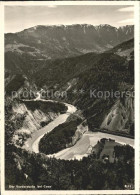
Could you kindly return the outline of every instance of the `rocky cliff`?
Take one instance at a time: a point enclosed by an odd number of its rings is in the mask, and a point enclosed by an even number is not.
[[[32,132],[36,131],[42,127],[43,126],[47,124],[51,121],[55,119],[58,115],[59,113],[50,112],[46,113],[44,112],[40,109],[36,109],[33,111],[28,109],[26,105],[23,103],[16,103],[13,107],[13,116],[12,120],[16,120],[16,121],[22,118],[23,120],[23,122],[22,127],[21,127],[15,131],[14,138],[13,137],[14,142],[19,143],[17,144],[22,144],[23,140],[23,138],[31,136]]]
[[[124,132],[129,134],[130,132],[132,135],[132,130],[134,134],[134,98],[132,97],[127,97],[126,99],[125,97],[123,101],[119,100],[113,105],[109,112],[105,117],[101,125],[101,129],[109,130],[119,132]]]

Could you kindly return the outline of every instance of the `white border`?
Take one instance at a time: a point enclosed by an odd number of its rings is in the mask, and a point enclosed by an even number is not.
[[[1,146],[0,150],[1,160],[1,168],[0,166],[1,170],[1,193],[2,191],[2,184],[3,186],[2,182],[3,178],[4,163],[3,159],[4,161],[4,115],[5,117],[4,110],[4,6],[0,5],[0,26],[1,24],[0,29],[0,66],[1,70],[0,75],[0,85],[1,87],[0,92],[1,90],[0,97],[0,124],[1,128],[0,133],[0,139],[1,137],[0,142]],[[3,192],[2,194],[4,194]]]
[[[46,1],[28,2],[18,1],[20,2],[1,2],[0,5],[0,26],[1,24],[0,31],[0,65],[1,69],[0,80],[1,88],[0,92],[0,96],[1,124],[1,131],[2,129],[1,136],[1,187],[1,191],[2,195],[26,195],[30,194],[31,195],[35,195],[40,194],[38,195],[51,194],[138,194],[140,193],[139,188],[140,188],[139,171],[139,134],[140,126],[139,121],[140,117],[139,112],[140,106],[139,101],[140,103],[140,96],[139,92],[140,86],[140,82],[139,77],[140,73],[139,64],[140,66],[139,59],[139,7],[140,3],[136,1],[52,1],[44,2]],[[137,168],[135,165],[135,190],[103,190],[99,190],[69,191],[70,190],[64,191],[51,191],[42,190],[40,191],[14,191],[4,190],[5,180],[4,175],[4,171],[5,167],[4,162],[5,158],[4,157],[4,7],[5,5],[16,6],[36,6],[41,5],[39,6],[46,5],[134,5],[135,7],[135,125],[136,132],[135,139],[135,162],[137,166]]]
[[[136,21],[135,28],[134,41],[135,51],[134,49],[135,55],[135,133],[136,131],[135,135],[135,189],[138,190],[138,195],[140,192],[140,175],[139,170],[140,172],[140,166],[137,166],[136,168],[136,165],[139,165],[140,161],[140,126],[140,107],[140,78],[139,80],[140,74],[140,52],[140,45],[139,47],[140,39],[140,30],[139,19],[140,21],[139,15],[140,1],[137,7],[136,5],[135,20]]]

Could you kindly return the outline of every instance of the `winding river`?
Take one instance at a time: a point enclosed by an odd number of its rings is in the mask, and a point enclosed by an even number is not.
[[[113,139],[117,142],[124,145],[124,144],[128,144],[134,147],[134,139],[129,138],[115,135],[99,132],[91,132],[87,131],[82,137],[75,145],[69,148],[67,148],[55,154],[49,155],[47,156],[50,157],[54,157],[58,159],[70,160],[71,159],[76,159],[80,160],[81,159],[85,156],[88,156],[90,152],[89,151],[90,148],[95,145],[98,141],[99,140],[103,138],[109,138]],[[47,125],[39,130],[32,133],[32,137],[26,140],[25,145],[24,144],[23,148],[31,152],[39,153],[39,144],[40,140],[45,134],[50,132],[51,131],[56,127],[61,124],[65,122],[70,114],[74,113],[77,109],[72,105],[65,103],[64,103],[67,107],[67,111],[65,114],[61,114],[55,119]],[[51,100],[43,100],[39,97],[38,97],[32,101],[39,101],[37,100],[44,101],[53,101]]]
[[[32,152],[39,153],[39,143],[41,138],[47,133],[48,133],[54,129],[54,128],[63,123],[67,120],[68,116],[73,113],[77,110],[76,107],[73,106],[69,104],[65,103],[64,103],[67,108],[67,112],[65,114],[61,114],[55,119],[47,125],[39,130],[34,132],[33,134],[32,132],[32,137],[26,140],[25,144],[23,148]],[[40,100],[42,99],[38,99],[36,100]],[[48,101],[50,100],[45,100]],[[43,101],[45,101],[44,99]]]

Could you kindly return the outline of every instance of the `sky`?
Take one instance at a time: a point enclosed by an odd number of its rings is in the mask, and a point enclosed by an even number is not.
[[[116,27],[133,24],[134,10],[134,6],[122,5],[70,5],[46,5],[44,6],[6,6],[5,9],[5,33],[12,32],[18,32],[31,27],[39,25],[56,25],[61,24],[65,25],[78,24],[90,24],[95,25],[104,24],[108,24]]]

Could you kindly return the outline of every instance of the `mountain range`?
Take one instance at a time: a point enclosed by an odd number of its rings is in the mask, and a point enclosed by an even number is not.
[[[117,28],[106,24],[104,25],[95,26],[86,24],[76,24],[72,25],[46,26],[40,25],[15,33],[7,33],[5,36],[5,49],[8,53],[8,51],[17,52],[21,54],[27,54],[40,59],[40,60],[44,59],[55,59],[62,58],[71,57],[91,52],[101,53],[123,42],[133,38],[134,34],[134,25],[129,25]]]

